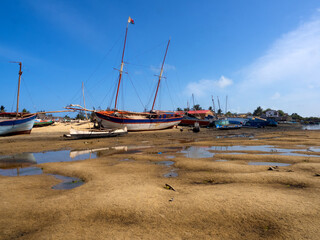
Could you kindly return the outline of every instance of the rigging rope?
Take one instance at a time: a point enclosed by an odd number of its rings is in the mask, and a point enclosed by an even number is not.
[[[139,95],[132,81],[131,82],[131,78],[129,74],[128,73],[128,78],[132,85],[136,93],[141,104],[144,109],[145,107],[140,97],[139,96]]]
[[[22,82],[23,85],[26,90],[27,94],[28,94],[32,104],[35,111],[36,113],[37,109],[36,111],[36,106],[33,101],[33,100],[29,91],[26,83],[25,82],[23,77],[21,77],[23,81]]]

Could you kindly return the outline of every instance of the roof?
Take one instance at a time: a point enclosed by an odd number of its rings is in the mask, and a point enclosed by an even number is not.
[[[210,110],[195,110],[191,111],[188,111],[189,114],[201,114],[214,113]]]

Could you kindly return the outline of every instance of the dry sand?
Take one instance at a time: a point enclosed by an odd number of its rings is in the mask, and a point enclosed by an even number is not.
[[[208,129],[201,129],[200,133],[194,133],[184,128],[183,133],[178,129],[165,130],[156,132],[130,133],[126,136],[92,140],[64,140],[61,136],[69,131],[71,125],[60,125],[33,129],[31,135],[12,136],[0,138],[0,155],[18,153],[66,149],[75,150],[120,146],[152,146],[138,151],[125,152],[107,151],[99,153],[99,158],[70,162],[61,162],[40,164],[45,174],[30,176],[8,177],[0,176],[0,239],[7,239],[320,239],[320,177],[314,175],[320,172],[320,162],[319,153],[309,152],[310,156],[283,156],[276,154],[253,154],[244,150],[241,154],[227,155],[226,151],[208,151],[216,154],[211,158],[188,158],[180,151],[182,147],[191,146],[271,145],[283,148],[301,148],[301,152],[312,146],[320,146],[320,131],[305,131],[292,127],[285,127],[258,129],[243,129],[227,131]],[[82,178],[86,182],[83,186],[69,190],[54,190],[50,188],[60,181],[47,173],[51,173]],[[248,161],[292,163],[292,165],[268,171],[269,166],[256,166],[248,165]],[[169,172],[174,168],[179,177],[166,178],[162,175]],[[171,167],[160,165],[154,163],[168,160],[176,162]],[[234,134],[245,134],[253,137],[223,138]],[[165,184],[171,185],[176,191],[165,189]],[[73,127],[77,128],[86,128],[87,124]],[[223,162],[214,161],[219,159],[228,160]],[[166,156],[175,156],[166,160]],[[128,158],[131,161],[120,161]]]

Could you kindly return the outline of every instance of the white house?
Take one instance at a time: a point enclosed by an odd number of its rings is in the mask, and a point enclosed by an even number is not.
[[[279,117],[279,115],[278,111],[274,110],[270,110],[266,111],[266,116],[267,118],[271,117],[275,118]]]

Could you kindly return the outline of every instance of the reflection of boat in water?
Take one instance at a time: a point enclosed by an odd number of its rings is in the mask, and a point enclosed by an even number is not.
[[[22,72],[21,70],[22,66],[22,62],[18,62],[20,66],[19,75],[18,89],[17,98],[17,106],[16,113],[0,113],[0,136],[10,135],[21,134],[30,134],[36,117],[36,114],[23,113],[19,113],[18,108],[19,104],[19,100],[20,84]]]
[[[73,158],[74,158],[81,155],[88,154],[105,151],[108,150],[121,151],[126,152],[130,150],[138,150],[152,147],[150,146],[117,146],[113,147],[100,148],[92,149],[82,150],[74,151],[70,151],[70,157]]]
[[[36,164],[37,164],[37,162],[33,154],[34,153],[20,153],[22,154],[18,154],[7,156],[0,156],[0,175],[8,176],[12,176],[29,175],[38,174],[42,173],[42,169],[34,167],[29,167]],[[12,170],[16,169],[16,171]]]
[[[21,167],[26,167],[32,165],[37,164],[37,162],[33,154],[34,153],[20,153],[22,154],[17,154],[9,156],[0,156],[0,168],[4,169],[8,169]]]

